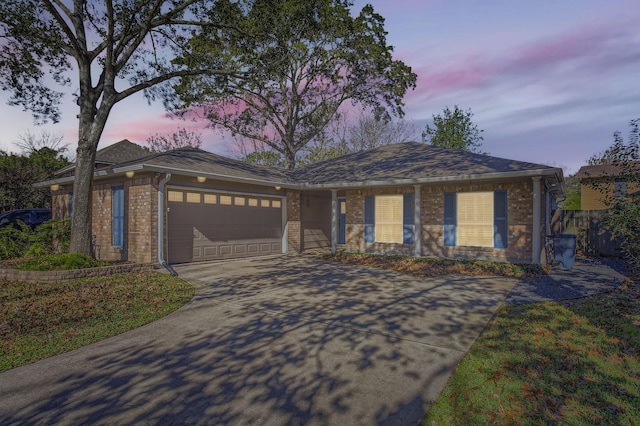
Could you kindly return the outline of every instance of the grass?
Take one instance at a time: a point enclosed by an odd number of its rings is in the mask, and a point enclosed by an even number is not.
[[[51,283],[31,283],[0,281],[0,372],[81,347],[141,326],[164,316],[186,303],[193,296],[193,286],[178,278],[153,272],[120,274],[109,277],[91,278]]]
[[[539,265],[469,260],[458,260],[438,258],[420,258],[396,255],[380,255],[359,253],[337,252],[336,254],[324,255],[324,259],[392,270],[402,273],[420,277],[431,277],[452,274],[481,275],[513,277],[519,278],[540,276],[545,274],[545,270]]]
[[[444,390],[425,416],[423,425],[489,424],[595,424],[615,424],[640,425],[640,283],[636,280],[625,284],[610,293],[562,303],[541,303],[501,308],[494,320],[475,343],[453,374]]]
[[[550,424],[585,425],[640,425],[640,277],[636,276],[612,292],[575,300],[502,307],[459,365],[438,398],[430,407],[422,425],[527,425]],[[529,277],[544,273],[543,269],[526,265],[507,265],[484,262],[464,262],[436,259],[415,259],[399,256],[383,256],[352,254],[340,254],[329,259],[385,268],[419,276],[433,276],[448,273],[465,273],[522,277]]]

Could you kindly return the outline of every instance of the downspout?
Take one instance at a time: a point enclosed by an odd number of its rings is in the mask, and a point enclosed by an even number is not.
[[[164,258],[164,235],[165,237],[164,216],[165,213],[164,204],[165,185],[171,178],[171,173],[167,173],[163,179],[159,181],[158,186],[158,228],[157,232],[158,244],[158,261],[162,266],[166,268],[169,273],[174,276],[178,275],[176,271],[168,264]]]

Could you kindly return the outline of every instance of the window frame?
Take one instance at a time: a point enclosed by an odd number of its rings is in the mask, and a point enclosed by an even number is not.
[[[364,239],[365,243],[398,244],[409,245],[414,244],[414,239],[415,229],[414,224],[415,206],[413,193],[406,193],[402,194],[391,194],[365,195],[364,204]],[[402,240],[393,242],[376,240],[376,197],[402,197],[402,219],[401,223],[402,229]]]
[[[508,249],[508,194],[507,190],[495,190],[493,191],[476,191],[479,192],[493,192],[493,245],[489,246],[478,246],[460,245],[458,242],[458,234],[457,230],[458,222],[458,195],[470,192],[444,192],[444,219],[443,230],[444,246],[449,247],[474,247]]]

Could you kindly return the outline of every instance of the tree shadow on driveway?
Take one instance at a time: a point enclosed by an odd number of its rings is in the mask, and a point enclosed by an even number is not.
[[[392,272],[299,257],[179,266],[177,272],[197,286],[196,295],[184,308],[154,323],[76,351],[0,374],[0,418],[3,424],[63,423],[238,424],[414,424],[420,421],[429,402],[433,401],[458,363],[512,287],[515,280],[457,276],[421,280]]]

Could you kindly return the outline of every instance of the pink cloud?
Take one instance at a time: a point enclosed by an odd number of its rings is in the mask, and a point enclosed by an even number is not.
[[[419,75],[416,91],[408,93],[407,98],[424,98],[439,94],[479,88],[490,84],[531,75],[546,76],[545,71],[551,71],[567,65],[572,65],[569,72],[576,72],[575,76],[583,75],[598,74],[604,65],[609,69],[640,62],[640,55],[631,53],[630,40],[636,30],[619,26],[586,26],[574,31],[565,33],[555,38],[549,38],[510,48],[501,52],[483,54],[473,53],[443,64],[436,61],[428,67],[423,67],[413,70]]]

